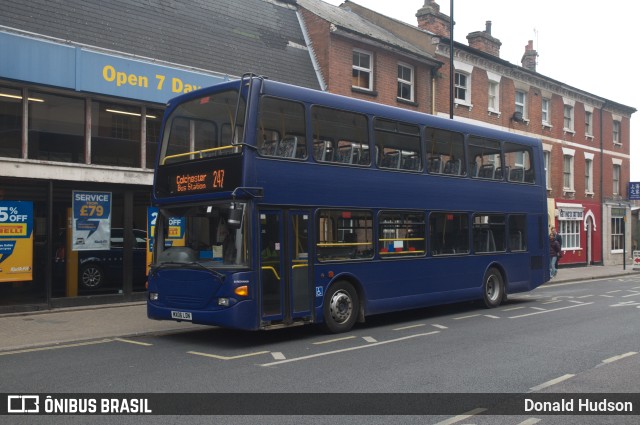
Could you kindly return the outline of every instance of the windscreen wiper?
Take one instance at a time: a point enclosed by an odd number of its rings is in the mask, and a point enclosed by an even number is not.
[[[162,264],[154,266],[152,269],[152,273],[158,270],[170,267],[173,268],[183,268],[190,267],[195,265],[213,274],[220,279],[223,280],[226,278],[226,275],[213,269],[206,266],[200,262],[196,261],[190,262],[163,262]]]

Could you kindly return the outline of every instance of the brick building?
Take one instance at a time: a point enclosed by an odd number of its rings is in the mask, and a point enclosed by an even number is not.
[[[623,246],[631,247],[631,236],[627,232],[626,241],[622,232],[623,219],[630,220],[630,210],[625,191],[630,178],[630,118],[635,109],[536,73],[536,52],[531,41],[525,45],[521,64],[513,64],[500,58],[500,40],[493,35],[491,22],[487,22],[484,30],[467,34],[468,45],[454,42],[454,118],[540,138],[544,147],[550,225],[554,225],[563,236],[564,265],[623,264]],[[298,0],[309,36],[311,52],[317,59],[327,91],[449,117],[450,105],[450,17],[442,13],[435,0],[427,0],[417,12],[417,27],[384,16],[348,0],[338,8],[317,0]],[[414,97],[404,99],[404,85],[410,86]],[[404,64],[412,71],[404,73]],[[366,66],[361,62],[364,54]]]

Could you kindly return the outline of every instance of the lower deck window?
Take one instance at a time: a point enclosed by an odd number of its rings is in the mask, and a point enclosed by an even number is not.
[[[373,257],[372,215],[370,211],[347,210],[322,210],[319,214],[318,224],[317,255],[319,261],[345,260],[352,259],[369,259]]]
[[[425,225],[423,213],[401,212],[382,212],[379,217],[379,242],[378,247],[380,256],[394,258],[410,256],[422,256],[425,252]]]
[[[440,255],[463,254],[469,253],[469,224],[468,215],[463,213],[432,213],[429,218],[430,247],[432,255],[436,256]]]

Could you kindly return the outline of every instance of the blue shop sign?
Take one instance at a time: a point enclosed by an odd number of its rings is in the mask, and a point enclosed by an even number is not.
[[[205,74],[207,73],[170,67],[147,61],[94,51],[89,48],[43,40],[0,31],[0,77],[85,92],[101,94],[152,102],[163,103],[178,95],[228,80],[228,76]]]

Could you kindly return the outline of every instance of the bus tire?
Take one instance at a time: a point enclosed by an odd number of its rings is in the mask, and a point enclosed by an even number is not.
[[[483,299],[484,303],[487,308],[494,308],[499,306],[505,297],[505,292],[504,281],[502,275],[498,269],[491,267],[485,274],[483,281]]]
[[[339,281],[330,287],[325,296],[323,311],[324,319],[324,325],[327,330],[333,333],[347,332],[352,328],[358,318],[359,310],[359,298],[357,292],[351,284],[345,281]]]

